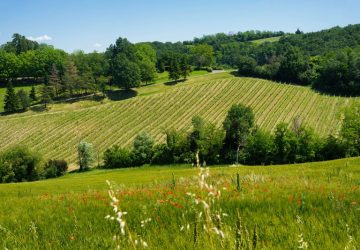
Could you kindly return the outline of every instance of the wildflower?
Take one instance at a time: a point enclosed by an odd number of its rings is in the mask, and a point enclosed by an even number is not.
[[[70,239],[72,242],[75,238],[73,235],[70,235]]]

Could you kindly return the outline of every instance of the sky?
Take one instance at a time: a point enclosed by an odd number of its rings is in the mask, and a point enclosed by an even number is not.
[[[343,26],[360,23],[360,0],[232,0],[0,0],[0,44],[10,41],[13,33],[19,33],[31,39],[53,45],[68,52],[72,52],[80,49],[86,52],[96,51],[103,51],[119,37],[125,37],[133,43],[148,41],[174,42],[178,41],[191,40],[195,37],[222,32],[225,33],[252,30],[263,30],[293,32],[298,28],[305,32],[317,31],[335,26]]]

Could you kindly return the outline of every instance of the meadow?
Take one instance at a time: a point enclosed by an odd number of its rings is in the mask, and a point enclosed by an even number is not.
[[[351,158],[332,161],[290,165],[266,166],[211,166],[208,177],[205,170],[199,177],[199,169],[184,165],[174,166],[161,166],[111,170],[93,170],[86,173],[68,174],[61,178],[28,183],[6,184],[0,185],[0,206],[3,211],[0,215],[0,248],[7,249],[113,249],[119,246],[123,249],[165,249],[294,249],[300,248],[319,249],[356,249],[360,247],[360,158]],[[125,236],[121,232],[121,227],[114,212],[114,204],[122,212],[121,221],[125,221]],[[109,198],[106,180],[110,180],[115,200]]]
[[[64,159],[71,163],[76,163],[76,147],[81,140],[85,140],[93,144],[99,161],[101,161],[102,153],[113,144],[118,144],[131,147],[134,138],[140,131],[146,131],[158,142],[164,141],[164,130],[172,128],[179,130],[190,130],[192,116],[199,115],[220,127],[231,105],[241,103],[251,107],[255,113],[256,123],[262,128],[272,131],[279,122],[291,122],[293,118],[298,116],[306,124],[313,128],[319,135],[337,134],[341,124],[340,120],[343,109],[355,102],[359,103],[360,98],[351,98],[323,95],[315,92],[309,88],[305,87],[276,83],[271,81],[254,78],[235,77],[228,72],[215,74],[210,74],[195,76],[184,82],[169,82],[150,85],[126,92],[120,90],[114,91],[118,96],[100,101],[92,99],[67,103],[52,104],[49,111],[41,112],[34,110],[23,113],[0,117],[0,128],[2,135],[0,142],[0,149],[3,150],[13,145],[21,144],[41,153],[45,159],[51,158]]]

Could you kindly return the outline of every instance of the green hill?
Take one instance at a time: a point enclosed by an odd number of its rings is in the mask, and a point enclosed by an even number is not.
[[[322,135],[336,134],[340,126],[341,111],[345,107],[355,102],[359,102],[359,98],[332,97],[316,93],[309,88],[275,83],[270,81],[251,78],[237,78],[228,73],[220,73],[196,77],[185,82],[174,84],[157,84],[137,89],[129,94],[120,96],[122,100],[115,101],[107,100],[102,103],[98,101],[90,100],[73,103],[53,104],[51,110],[46,112],[31,111],[24,113],[0,117],[0,130],[2,135],[0,141],[0,150],[16,144],[24,144],[43,154],[45,158],[63,158],[74,164],[76,160],[76,145],[83,139],[93,144],[100,159],[104,150],[115,143],[130,146],[134,137],[141,131],[148,131],[158,142],[164,139],[164,130],[169,128],[182,129],[190,129],[191,119],[194,115],[200,115],[220,127],[230,106],[236,103],[243,103],[250,106],[254,109],[257,125],[272,131],[280,121],[290,122],[295,116],[299,116],[304,122],[314,128],[316,132]]]
[[[258,237],[257,248],[279,249],[291,249],[299,240],[299,235],[315,249],[341,249],[345,246],[359,247],[358,240],[360,236],[359,197],[360,158],[349,158],[333,161],[275,166],[247,166],[233,167],[223,166],[210,168],[210,179],[204,179],[221,189],[221,194],[211,211],[218,209],[227,216],[222,219],[222,229],[227,237],[223,240],[213,235],[212,242],[202,226],[198,226],[198,243],[194,248],[193,237],[194,208],[197,215],[202,209],[202,204],[197,206],[191,205],[187,192],[196,193],[198,197],[209,196],[198,184],[198,169],[187,166],[157,167],[147,167],[111,170],[94,170],[86,173],[72,174],[56,179],[24,183],[0,184],[0,206],[4,212],[0,214],[0,243],[6,249],[115,249],[114,235],[119,234],[119,225],[116,221],[106,220],[105,216],[114,214],[107,191],[106,179],[114,182],[119,210],[128,212],[123,217],[129,230],[138,234],[148,243],[150,249],[204,249],[211,244],[217,249],[222,249],[225,241],[229,249],[235,249],[235,238],[237,214],[241,215],[241,224],[245,233],[248,229],[252,240],[253,227],[257,226]],[[236,179],[237,172],[241,179],[241,190],[237,190]],[[180,226],[188,224],[190,229],[182,231]],[[143,226],[145,218],[151,218],[150,222]],[[349,243],[349,235],[355,240]]]

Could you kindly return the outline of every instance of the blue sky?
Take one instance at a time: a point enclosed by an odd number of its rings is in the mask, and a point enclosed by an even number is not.
[[[206,34],[223,33],[251,30],[265,30],[293,32],[298,28],[304,31],[315,31],[339,25],[343,26],[350,24],[360,23],[360,0],[354,0],[259,0],[165,0],[35,0],[0,0],[0,44],[10,40],[13,33],[19,33],[31,38],[48,43],[69,52],[79,49],[89,52],[94,50],[103,51],[120,36],[128,38],[131,42],[150,41],[178,41],[189,40]]]

